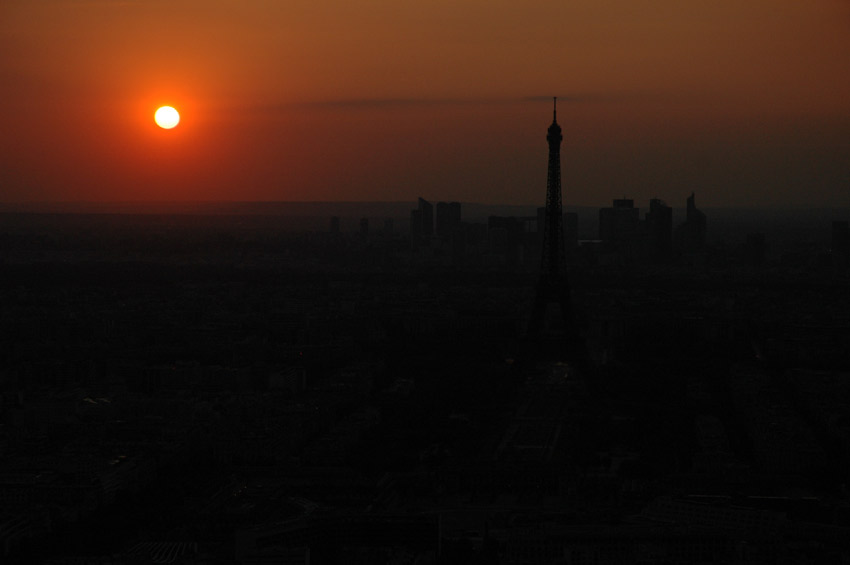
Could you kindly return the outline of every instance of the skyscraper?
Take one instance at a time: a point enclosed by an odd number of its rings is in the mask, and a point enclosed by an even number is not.
[[[634,207],[634,201],[630,199],[614,199],[612,208],[601,208],[599,212],[599,237],[607,247],[615,247],[636,236],[640,226],[639,209]]]
[[[436,206],[436,222],[435,231],[437,236],[444,237],[449,237],[455,229],[459,228],[461,223],[461,205],[457,202],[445,203],[447,202],[438,202]]]
[[[695,203],[695,196],[693,192],[687,199],[686,220],[677,230],[682,247],[685,251],[692,252],[702,251],[706,243],[707,223],[705,214],[696,208]]]
[[[672,252],[672,208],[666,205],[665,202],[659,199],[650,199],[650,210],[645,216],[646,231],[652,241],[654,248],[654,256],[655,260],[663,262],[668,260],[671,256]]]
[[[832,253],[835,258],[835,263],[840,266],[847,265],[850,261],[850,228],[847,221],[834,221],[832,225],[832,243],[831,245]]]
[[[425,237],[429,237],[433,235],[434,231],[434,220],[433,205],[427,201],[420,197],[418,200],[418,209],[420,213],[421,220],[421,234]]]

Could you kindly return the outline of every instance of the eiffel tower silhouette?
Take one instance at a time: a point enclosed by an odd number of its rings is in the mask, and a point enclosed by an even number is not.
[[[580,343],[579,335],[571,302],[571,294],[566,272],[566,260],[563,229],[561,190],[560,145],[563,139],[561,127],[557,124],[557,99],[554,98],[553,123],[548,127],[547,138],[549,150],[547,188],[543,235],[541,270],[536,290],[536,295],[528,330],[528,338],[533,341],[540,341],[548,304],[555,303],[559,305],[566,335],[567,346],[570,350],[567,355],[573,357],[582,355],[583,348]]]

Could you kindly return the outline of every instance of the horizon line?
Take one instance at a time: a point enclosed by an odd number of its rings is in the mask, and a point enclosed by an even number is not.
[[[85,200],[18,201],[0,201],[0,212],[12,211],[5,208],[25,207],[30,208],[47,208],[53,206],[89,206],[93,207],[118,206],[136,206],[140,207],[162,205],[179,206],[202,205],[259,205],[263,204],[312,205],[376,205],[415,205],[418,200],[409,200],[109,200],[105,201]],[[699,206],[699,209],[714,210],[736,209],[745,210],[850,210],[850,206],[816,205],[803,207],[795,204],[782,204],[772,203],[764,205],[741,205]],[[544,207],[538,203],[492,203],[476,201],[466,201],[433,199],[428,201],[433,203],[444,202],[458,202],[462,205],[500,207]],[[563,208],[596,209],[608,207],[609,203],[603,204],[564,204]],[[674,209],[687,206],[669,206]]]

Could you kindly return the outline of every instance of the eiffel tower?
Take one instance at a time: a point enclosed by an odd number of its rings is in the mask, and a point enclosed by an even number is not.
[[[544,323],[547,306],[552,303],[558,303],[565,330],[567,344],[570,349],[577,343],[578,335],[570,299],[570,289],[566,273],[566,260],[562,221],[560,154],[560,145],[563,139],[561,127],[557,123],[556,98],[554,98],[553,123],[548,128],[547,138],[549,150],[547,188],[543,235],[541,271],[536,290],[536,295],[528,330],[528,337],[533,341],[539,341]],[[572,351],[573,356],[580,351]]]

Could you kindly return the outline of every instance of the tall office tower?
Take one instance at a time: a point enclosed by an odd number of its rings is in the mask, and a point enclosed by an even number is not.
[[[456,229],[460,227],[461,221],[461,205],[457,202],[445,203],[447,202],[438,202],[436,206],[435,232],[437,236],[444,237],[449,237]]]
[[[421,217],[421,236],[428,237],[432,236],[434,232],[433,209],[433,205],[420,197],[418,200],[418,207]]]
[[[462,221],[462,215],[461,204],[458,202],[449,202],[449,223],[452,230],[460,228]]]
[[[616,246],[635,237],[638,232],[640,223],[639,214],[639,209],[634,207],[634,201],[630,199],[614,199],[612,207],[599,209],[599,237],[607,247]]]
[[[700,251],[705,248],[706,240],[707,227],[706,215],[695,207],[695,196],[693,192],[687,200],[686,221],[681,227],[682,239],[683,248],[687,251]]]
[[[573,340],[577,335],[570,300],[570,290],[566,274],[566,259],[564,243],[561,190],[560,145],[563,139],[561,127],[557,124],[556,105],[553,111],[553,121],[548,129],[546,138],[549,146],[546,203],[543,215],[543,234],[541,271],[536,291],[536,295],[528,330],[529,337],[533,339],[540,336],[547,306],[554,302],[558,303],[568,340]]]
[[[666,261],[671,257],[672,251],[672,208],[667,206],[665,202],[659,199],[650,199],[650,210],[646,215],[645,220],[647,233],[653,242],[655,259],[662,262]]]
[[[435,232],[437,236],[442,237],[446,235],[448,230],[448,203],[440,201],[435,205]]]
[[[832,225],[832,246],[831,244],[832,253],[835,258],[838,265],[845,265],[850,263],[850,228],[847,221],[834,221]]]

